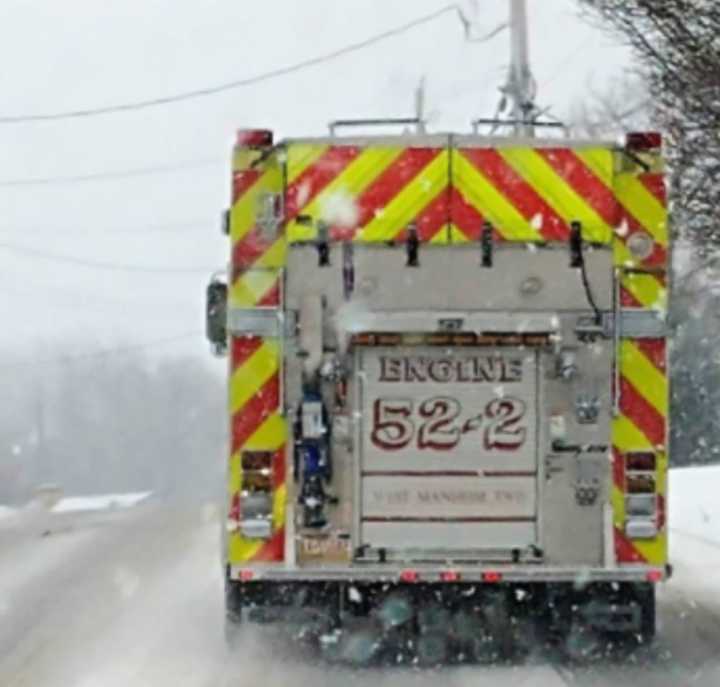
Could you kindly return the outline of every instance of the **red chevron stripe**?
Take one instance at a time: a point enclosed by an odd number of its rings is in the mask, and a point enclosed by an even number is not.
[[[361,228],[367,225],[396,196],[436,158],[442,151],[438,148],[407,148],[401,154],[356,200],[358,212],[357,228]],[[338,240],[351,237],[357,230],[353,228],[333,227],[333,237]]]
[[[667,340],[660,338],[652,339],[637,339],[633,340],[633,344],[637,347],[654,366],[664,374],[667,367]]]
[[[615,552],[617,561],[624,563],[647,563],[645,557],[640,553],[626,536],[622,530],[617,527],[615,529]]]
[[[528,221],[532,221],[535,217],[542,217],[542,227],[539,231],[546,240],[564,240],[568,238],[569,228],[565,222],[545,200],[537,193],[535,189],[518,174],[504,159],[497,150],[493,149],[463,149],[462,153]]]
[[[620,303],[622,307],[631,308],[643,308],[644,306],[625,286],[621,286],[620,293]]]
[[[239,337],[232,337],[230,349],[231,369],[234,371],[243,365],[263,344],[263,338],[252,336],[241,336]]]
[[[261,236],[263,235],[254,228],[233,245],[232,250],[232,264],[238,276],[246,269],[251,267],[272,245],[273,241]]]
[[[261,176],[262,172],[256,169],[246,169],[248,170],[236,171],[233,172],[233,177],[232,200],[233,204],[252,187]]]
[[[555,171],[610,227],[617,229],[621,227],[625,230],[623,236],[616,234],[624,243],[635,233],[639,231],[647,232],[640,222],[620,204],[610,188],[570,149],[564,148],[538,150],[537,151]],[[647,266],[657,266],[667,263],[667,252],[656,242],[653,252],[643,264]]]
[[[280,279],[278,278],[273,285],[262,297],[257,303],[257,307],[271,307],[280,305]]]
[[[667,204],[667,190],[664,175],[655,173],[647,173],[639,176],[639,179],[651,194],[664,206]]]
[[[301,173],[287,188],[285,199],[286,222],[292,220],[335,178],[361,153],[361,148],[354,146],[337,146],[329,149],[320,158]]]
[[[666,420],[635,388],[624,376],[620,378],[620,410],[647,438],[652,445],[664,445],[666,441]]]
[[[251,560],[255,562],[278,562],[284,560],[284,552],[285,528],[279,528],[266,543],[265,542],[258,552]]]
[[[434,199],[430,201],[415,219],[418,230],[418,235],[421,241],[429,241],[435,237],[439,232],[446,228],[449,220],[448,187],[441,190]]]
[[[625,457],[621,451],[615,446],[613,446],[612,453],[613,453],[612,470],[613,482],[615,486],[623,492],[625,491],[625,484],[626,470]]]
[[[279,374],[275,373],[249,401],[231,417],[231,450],[232,454],[240,450],[247,441],[266,419],[279,408]]]
[[[570,187],[602,218],[604,222],[612,227],[617,226],[620,220],[621,208],[614,194],[572,150],[567,148],[549,148],[547,149],[537,149],[537,152]]]
[[[450,203],[452,221],[465,236],[470,240],[479,240],[485,219],[481,213],[471,204],[468,202],[464,196],[456,187],[452,187]],[[495,232],[497,240],[501,240],[500,235]]]

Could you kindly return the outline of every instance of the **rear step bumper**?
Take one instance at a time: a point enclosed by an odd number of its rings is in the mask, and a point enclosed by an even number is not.
[[[584,585],[593,582],[660,582],[670,578],[672,571],[670,566],[663,567],[638,565],[609,568],[556,567],[537,565],[531,566],[462,567],[403,567],[398,565],[345,567],[337,568],[332,567],[291,569],[274,566],[229,566],[229,576],[231,580],[244,581],[297,581],[320,582],[324,581],[349,582],[378,582],[447,583],[453,581],[484,583],[517,583],[568,582]]]

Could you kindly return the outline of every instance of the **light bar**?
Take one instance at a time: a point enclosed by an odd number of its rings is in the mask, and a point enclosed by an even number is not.
[[[495,571],[487,571],[482,573],[482,578],[483,582],[490,583],[498,583],[502,581],[503,577],[502,573]]]
[[[442,571],[439,576],[441,581],[446,582],[457,582],[461,579],[461,575],[455,571]]]

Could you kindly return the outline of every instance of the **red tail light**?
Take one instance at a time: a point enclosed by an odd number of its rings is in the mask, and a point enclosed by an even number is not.
[[[626,135],[626,146],[629,150],[638,151],[646,151],[660,149],[662,145],[662,135],[658,132],[633,132]]]
[[[648,582],[653,583],[657,583],[661,582],[664,578],[663,572],[659,570],[652,570],[647,573],[646,578]]]
[[[503,577],[501,573],[496,571],[487,571],[482,574],[482,578],[483,582],[490,583],[498,583],[502,581]]]
[[[444,571],[440,573],[440,580],[444,582],[455,582],[460,581],[461,577],[459,573],[455,571]]]
[[[254,579],[254,572],[248,569],[244,569],[240,571],[239,577],[241,581],[245,582],[250,581]]]
[[[414,570],[404,570],[400,572],[399,577],[402,582],[411,583],[417,582],[419,578],[418,572]]]

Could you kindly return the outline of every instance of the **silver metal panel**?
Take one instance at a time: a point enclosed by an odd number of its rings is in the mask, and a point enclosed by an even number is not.
[[[502,312],[524,312],[591,311],[582,283],[580,270],[569,268],[569,253],[566,245],[541,247],[509,243],[495,245],[493,268],[480,267],[480,244],[464,244],[460,246],[444,246],[422,245],[419,252],[419,267],[407,267],[404,246],[391,247],[374,244],[356,246],[354,258],[355,268],[355,287],[350,308],[357,312],[377,310],[476,310]],[[599,308],[605,310],[612,309],[613,279],[612,250],[602,247],[586,251],[588,279]],[[534,287],[529,291],[525,290],[529,282]]]
[[[259,308],[251,309],[231,308],[228,313],[228,331],[235,336],[245,335],[274,338],[281,337],[284,332],[282,311],[275,308]]]
[[[364,476],[363,481],[363,495],[362,506],[364,518],[385,518],[389,520],[446,518],[455,520],[488,518],[500,520],[519,517],[534,518],[536,510],[535,477],[484,477],[481,472],[475,476],[436,476],[432,474],[424,476]]]
[[[456,523],[433,522],[429,523],[364,523],[363,528],[364,543],[370,543],[377,548],[401,549],[417,548],[441,550],[451,545],[454,549],[463,550],[502,549],[524,548],[536,544],[536,530],[534,522],[519,522],[497,523],[490,527],[485,523]],[[435,558],[442,557],[437,554],[429,557]]]
[[[653,519],[629,519],[625,525],[625,533],[628,538],[633,539],[653,539],[658,535],[657,522]]]
[[[668,328],[665,313],[652,310],[624,309],[620,311],[619,333],[621,337],[634,338],[662,338],[668,336]]]
[[[400,332],[404,333],[442,331],[442,320],[457,320],[460,325],[456,330],[465,332],[544,333],[555,332],[559,327],[559,319],[555,313],[518,313],[465,311],[437,311],[381,312],[375,311],[357,312],[349,308],[346,313],[341,307],[336,318],[337,327],[345,333],[380,332]]]

